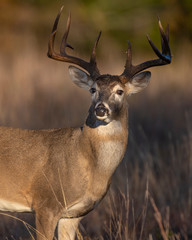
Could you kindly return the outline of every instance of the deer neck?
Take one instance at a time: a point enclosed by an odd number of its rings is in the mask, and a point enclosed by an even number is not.
[[[90,116],[88,116],[89,122],[87,120],[82,131],[84,148],[85,146],[88,148],[89,156],[94,166],[94,171],[100,175],[100,177],[103,173],[106,177],[110,178],[113,173],[121,161],[124,155],[126,149],[128,137],[128,109],[126,106],[119,118],[115,119],[107,124],[102,123],[96,120],[90,123]]]

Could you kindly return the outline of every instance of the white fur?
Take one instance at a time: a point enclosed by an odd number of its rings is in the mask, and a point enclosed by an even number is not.
[[[100,167],[107,170],[114,171],[114,170],[120,162],[121,161],[124,149],[124,147],[123,143],[119,140],[108,140],[110,141],[105,141],[100,144],[99,149],[98,159]],[[122,126],[120,121],[113,120],[113,121],[106,125],[101,125],[97,127],[98,134],[101,136],[105,136],[121,134],[123,130]]]
[[[104,135],[102,136],[108,135],[121,134],[123,130],[122,126],[120,121],[112,120],[114,121],[112,121],[106,125],[101,125],[97,127],[97,131],[99,135]]]
[[[98,159],[99,165],[103,170],[105,170],[113,172],[116,168],[122,159],[122,158],[124,151],[124,147],[121,141],[115,140],[109,140],[111,141],[107,141],[100,144],[99,151]]]
[[[18,212],[31,212],[32,210],[31,208],[18,203],[12,202],[6,200],[0,199],[0,210],[3,211]]]
[[[73,211],[81,209],[83,209],[85,205],[85,202],[82,200],[78,202],[68,208],[69,207],[65,208],[69,211]]]
[[[116,92],[118,90],[124,90],[121,86],[120,84],[116,84],[113,89],[113,92]]]
[[[120,85],[121,84],[116,84],[118,85],[115,85],[113,89],[113,93],[115,94],[115,100],[120,102],[123,98],[123,95],[125,94],[120,95],[116,93],[118,89],[119,90],[125,91],[124,90]]]
[[[58,229],[58,236],[60,240],[75,240],[75,233],[78,226],[78,224],[80,220],[81,219],[75,218],[71,219],[61,219],[59,220]]]

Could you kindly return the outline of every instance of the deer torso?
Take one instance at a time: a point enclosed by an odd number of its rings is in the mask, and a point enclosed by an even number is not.
[[[43,207],[47,204],[50,208],[58,204],[58,211],[62,211],[65,216],[83,215],[92,209],[104,196],[108,188],[112,174],[122,159],[126,148],[128,131],[125,121],[113,121],[106,125],[101,125],[94,128],[85,125],[83,129],[64,129],[37,131],[6,128],[1,127],[0,150],[1,171],[0,178],[0,210],[9,211],[31,211],[35,208]],[[6,173],[9,168],[9,174]]]

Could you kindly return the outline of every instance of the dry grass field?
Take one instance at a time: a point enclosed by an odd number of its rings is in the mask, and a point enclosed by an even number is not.
[[[173,62],[168,66],[151,69],[152,77],[149,87],[143,92],[129,98],[129,141],[126,153],[123,161],[115,173],[109,192],[98,208],[86,216],[79,227],[79,239],[123,240],[162,239],[192,239],[192,90],[191,59],[192,47],[191,42],[173,46]],[[34,12],[21,12],[19,28],[11,29],[12,22],[7,21],[5,26],[2,12],[0,24],[2,31],[0,37],[0,125],[20,128],[35,129],[65,127],[82,125],[86,117],[90,101],[89,94],[79,89],[70,81],[66,64],[49,60],[46,55],[48,36],[47,30],[45,30],[43,40],[39,40],[27,28],[29,22],[23,23],[21,18],[28,19],[29,13],[34,17]],[[11,214],[11,216],[3,216],[4,212],[0,217],[0,240],[26,240],[31,238],[28,227],[22,222],[14,218],[16,217],[34,226],[34,216],[30,214]],[[124,50],[112,41],[106,44],[109,39],[103,37],[100,43],[98,62],[102,71],[117,74],[121,73],[123,69],[125,58]],[[153,58],[154,56],[144,36],[143,40],[146,44],[147,50],[140,53],[134,44],[135,63],[140,62],[146,59]],[[50,21],[50,31],[55,14],[53,14]]]

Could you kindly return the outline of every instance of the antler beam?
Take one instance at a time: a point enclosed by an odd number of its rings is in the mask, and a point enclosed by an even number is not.
[[[52,31],[48,45],[48,52],[47,54],[50,58],[61,61],[75,64],[86,70],[94,80],[96,78],[100,75],[96,62],[96,49],[101,35],[101,31],[99,34],[97,38],[93,47],[90,59],[90,62],[84,61],[84,60],[67,54],[66,52],[66,48],[68,47],[72,49],[71,45],[67,43],[67,40],[70,28],[71,18],[71,17],[70,13],[67,22],[66,30],[63,36],[60,48],[60,53],[56,53],[54,49],[54,43],[58,24],[63,7],[62,6],[58,14],[54,23]]]
[[[162,53],[160,52],[151,40],[147,34],[147,37],[149,42],[152,48],[156,54],[159,58],[154,60],[147,61],[135,66],[133,65],[132,64],[132,56],[131,45],[129,41],[128,43],[127,58],[126,60],[125,69],[123,73],[122,73],[120,77],[122,81],[122,82],[126,83],[127,82],[136,74],[148,68],[156,66],[165,65],[171,63],[171,53],[169,45],[169,26],[167,25],[166,29],[166,33],[164,32],[160,19],[158,19],[158,21],[161,37],[161,41]]]

